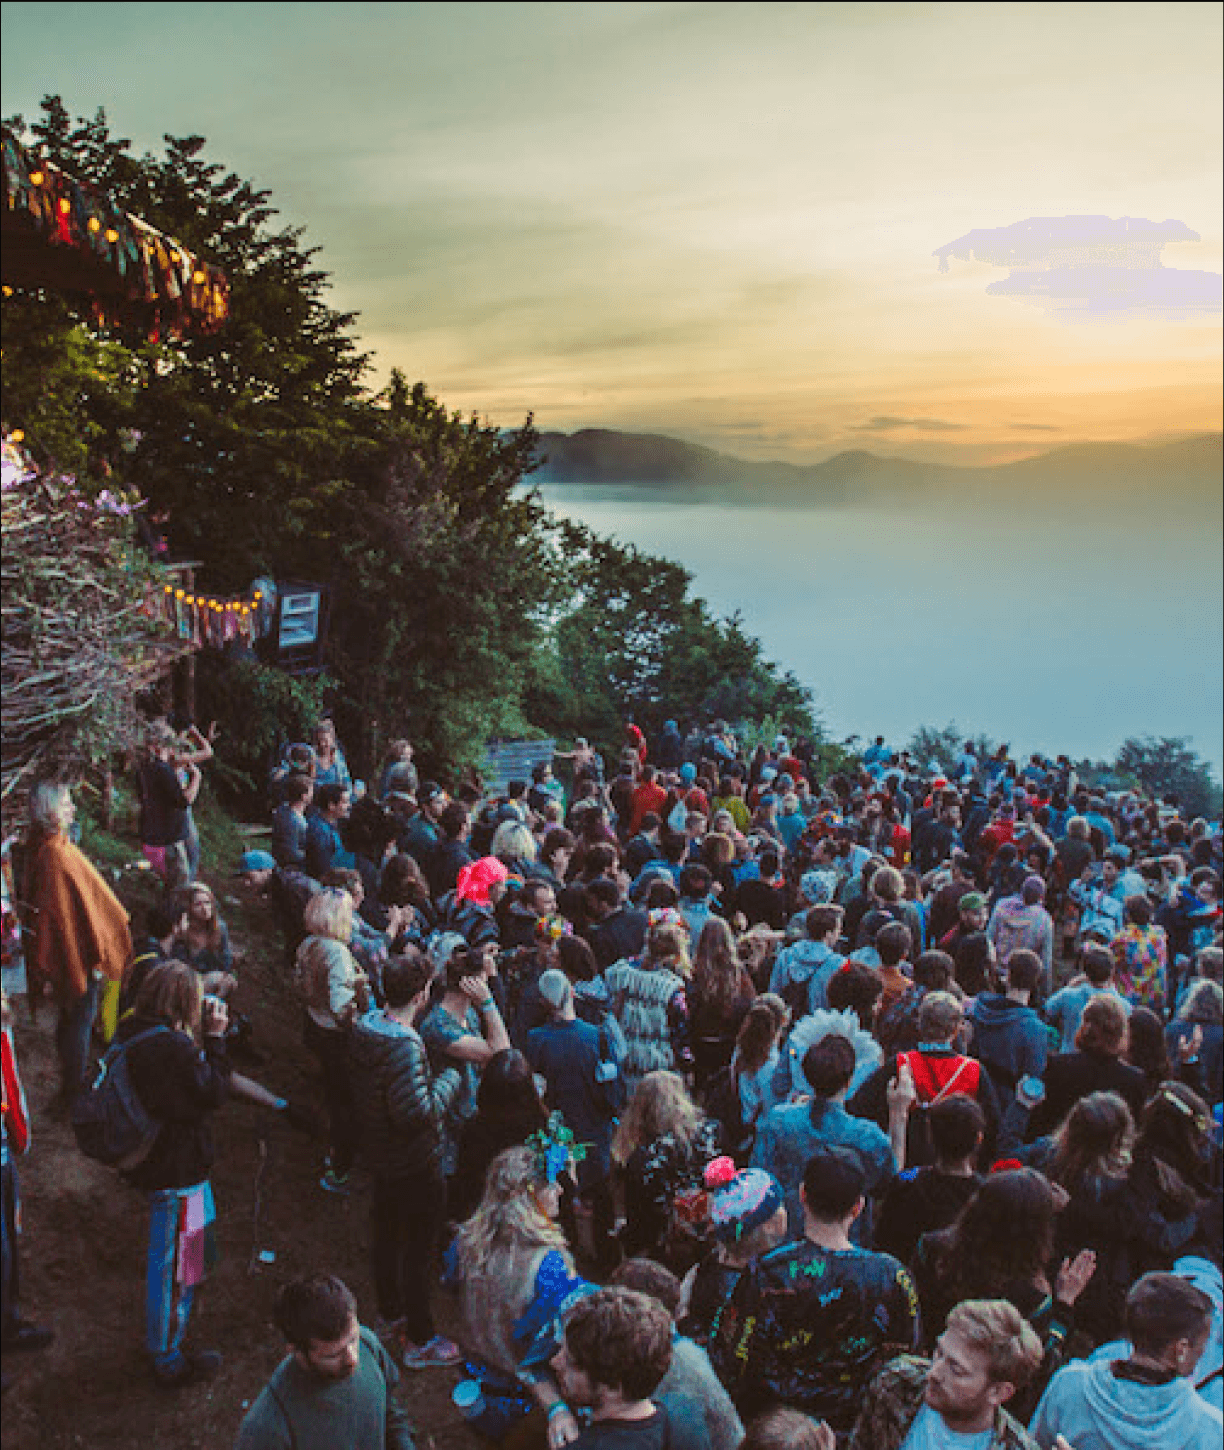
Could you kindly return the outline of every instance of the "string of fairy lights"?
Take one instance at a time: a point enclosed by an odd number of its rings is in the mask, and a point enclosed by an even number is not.
[[[258,588],[240,596],[215,596],[199,593],[179,585],[167,584],[161,590],[161,606],[164,619],[172,626],[179,638],[191,641],[200,646],[208,645],[221,646],[236,639],[252,643],[268,632],[267,610],[262,607],[265,595]]]
[[[187,247],[122,209],[112,198],[32,153],[6,127],[0,141],[3,158],[4,202],[7,210],[22,214],[51,245],[90,253],[120,278],[129,304],[141,304],[152,323],[151,336],[163,327],[176,334],[188,326],[203,333],[217,329],[229,315],[229,288],[224,273],[195,255]],[[103,321],[122,311],[122,304],[108,298],[94,296],[94,309]]]

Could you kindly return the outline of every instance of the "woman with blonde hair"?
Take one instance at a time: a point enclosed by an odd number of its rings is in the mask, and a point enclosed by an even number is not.
[[[612,1009],[626,1040],[626,1055],[622,1063],[622,1076],[629,1094],[649,1071],[682,1069],[690,1063],[686,985],[690,969],[684,928],[667,921],[650,926],[643,956],[614,963],[604,974]]]
[[[503,1150],[489,1165],[480,1206],[458,1229],[449,1259],[459,1291],[464,1323],[462,1338],[470,1357],[488,1367],[482,1386],[486,1403],[495,1400],[507,1420],[502,1433],[531,1409],[531,1403],[521,1398],[523,1382],[529,1383],[537,1403],[550,1409],[561,1401],[554,1384],[539,1365],[524,1364],[532,1349],[574,1301],[594,1288],[578,1275],[564,1234],[557,1221],[561,1198],[559,1179],[570,1170],[572,1139],[555,1115],[548,1128],[526,1145]],[[550,1414],[550,1430],[565,1407]]]
[[[538,855],[538,846],[534,835],[529,826],[520,821],[505,820],[497,828],[493,835],[488,853],[502,862],[512,874],[521,878],[530,874]]]
[[[351,792],[353,785],[352,778],[342,749],[339,744],[334,723],[328,718],[322,718],[316,725],[313,738],[315,764],[314,779],[316,787],[326,784],[336,784]]]
[[[700,1092],[712,1075],[730,1061],[737,1033],[756,996],[756,989],[739,958],[735,934],[723,918],[711,917],[702,928],[694,955],[692,980],[688,991],[689,1017],[696,1087]]]
[[[686,1198],[701,1190],[705,1167],[721,1152],[720,1124],[705,1115],[692,1099],[678,1073],[653,1070],[639,1081],[621,1118],[612,1145],[613,1160],[622,1169],[626,1220],[621,1241],[626,1255],[658,1258],[677,1273],[685,1273],[695,1258],[680,1265],[676,1257],[684,1234]],[[701,1216],[697,1211],[692,1216],[694,1225]],[[700,1247],[695,1238],[691,1248]]]
[[[322,1071],[330,1125],[330,1155],[320,1186],[332,1193],[346,1193],[355,1149],[350,1070],[350,1036],[354,1019],[370,1007],[369,982],[349,949],[353,925],[353,900],[347,891],[327,887],[309,898],[302,918],[307,935],[297,951],[297,978],[305,1003],[304,1042],[317,1058]]]

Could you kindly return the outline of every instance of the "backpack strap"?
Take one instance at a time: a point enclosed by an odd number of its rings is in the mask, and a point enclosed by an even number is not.
[[[931,1102],[929,1107],[941,1101],[950,1094],[963,1073],[972,1065],[976,1068],[977,1064],[967,1057],[962,1057],[953,1073]],[[975,1074],[974,1091],[980,1079],[978,1074]]]
[[[937,1092],[938,1088],[934,1075],[924,1056],[920,1052],[908,1051],[897,1055],[897,1067],[898,1075],[902,1067],[908,1067],[917,1091],[919,1103],[927,1104]]]
[[[271,1397],[280,1413],[289,1437],[289,1450],[298,1450],[299,1442],[295,1426],[287,1408],[283,1400],[271,1383],[268,1388]]]
[[[962,1057],[948,1080],[940,1087],[931,1065],[921,1052],[911,1051],[897,1055],[897,1068],[908,1066],[918,1093],[918,1101],[928,1108],[951,1094],[956,1084],[970,1067],[977,1069],[979,1065],[972,1058]],[[967,1090],[975,1094],[980,1076],[975,1073],[973,1086]]]
[[[153,1027],[148,1028],[119,1043],[112,1043],[104,1055],[103,1062],[108,1065],[137,1043],[157,1035],[168,1032],[169,1028],[161,1023]]]

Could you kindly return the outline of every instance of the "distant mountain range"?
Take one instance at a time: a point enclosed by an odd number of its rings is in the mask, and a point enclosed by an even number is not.
[[[988,467],[961,467],[923,462],[857,450],[840,453],[808,467],[777,461],[746,460],[666,436],[587,428],[571,434],[551,432],[540,435],[540,467],[531,477],[531,483],[612,486],[634,491],[648,489],[678,500],[754,502],[772,506],[811,507],[891,494],[966,489],[978,498],[988,493],[1004,497],[1062,496],[1070,486],[1083,499],[1123,490],[1129,496],[1146,493],[1156,502],[1171,497],[1220,499],[1223,435],[1215,432],[1159,444],[1097,443],[1073,444],[1015,462]]]

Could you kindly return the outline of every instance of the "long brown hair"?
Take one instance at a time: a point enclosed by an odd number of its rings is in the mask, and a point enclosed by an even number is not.
[[[1125,1173],[1134,1136],[1135,1126],[1129,1107],[1117,1093],[1097,1092],[1077,1101],[1055,1135],[1055,1148],[1049,1171],[1050,1178],[1072,1193],[1087,1179],[1095,1177],[1120,1177]]]
[[[966,1299],[1005,1297],[1016,1284],[1043,1284],[1054,1249],[1056,1203],[1048,1181],[1034,1169],[1025,1168],[990,1175],[961,1211],[953,1226],[932,1236],[939,1276],[954,1302]]]
[[[788,1028],[791,1014],[782,998],[772,993],[764,993],[754,1001],[741,1025],[737,1038],[735,1051],[738,1068],[747,1073],[757,1072],[768,1060],[771,1048]]]
[[[723,918],[713,916],[702,926],[693,959],[692,995],[717,1009],[727,1011],[736,1003],[751,999],[755,994],[754,984],[739,959],[735,936],[730,926]]]
[[[135,1005],[136,1015],[163,1023],[172,1028],[185,1027],[187,1031],[194,1034],[200,1026],[202,999],[201,977],[193,968],[179,961],[171,960],[159,965],[150,971],[138,990]]]

